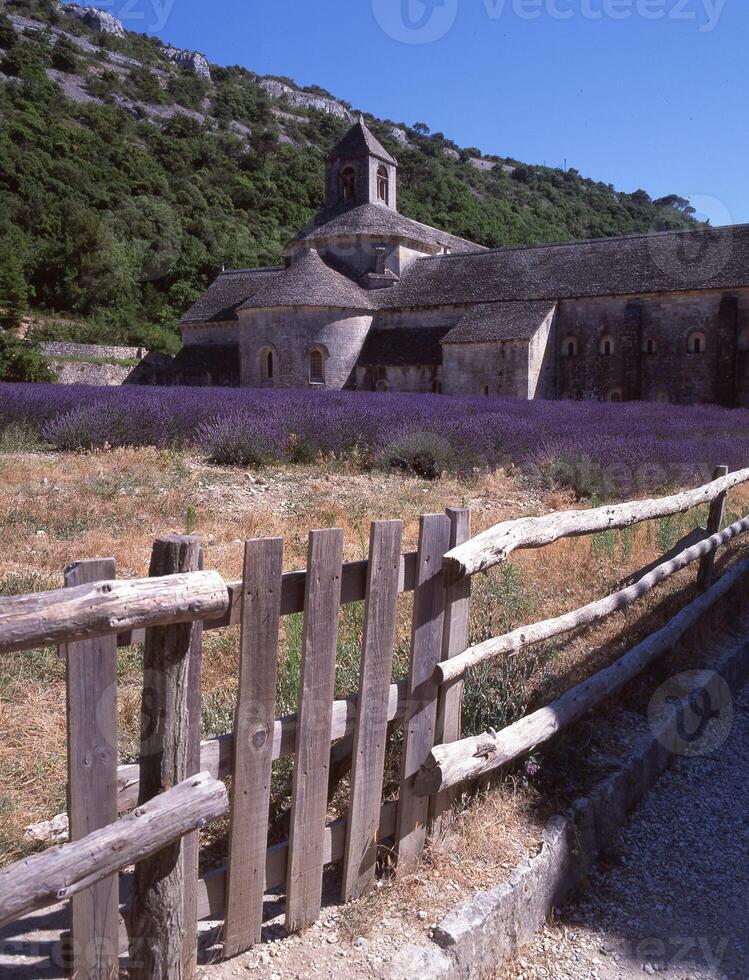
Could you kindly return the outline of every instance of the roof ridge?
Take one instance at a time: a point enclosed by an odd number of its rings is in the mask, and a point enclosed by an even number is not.
[[[231,269],[223,269],[217,276],[240,275],[245,275],[253,273],[263,273],[273,271],[282,271],[286,268],[283,264],[278,266],[258,267]]]
[[[452,253],[437,255],[427,255],[419,257],[416,261],[428,261],[436,259],[449,259],[464,258],[468,255],[488,255],[521,251],[535,251],[546,249],[578,246],[588,244],[599,244],[625,241],[662,238],[670,236],[684,235],[705,234],[709,232],[717,232],[721,233],[743,229],[749,230],[749,223],[719,226],[709,226],[702,228],[680,229],[652,232],[639,232],[622,235],[544,243],[538,243],[527,245],[501,246],[494,248],[482,247],[480,251],[473,253]],[[450,237],[458,237],[451,234]]]

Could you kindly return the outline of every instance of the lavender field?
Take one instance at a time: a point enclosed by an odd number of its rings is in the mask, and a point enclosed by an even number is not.
[[[650,403],[532,402],[494,399],[342,392],[272,391],[250,389],[95,387],[3,383],[0,387],[0,428],[6,448],[32,440],[59,450],[98,450],[123,446],[194,448],[213,463],[257,466],[280,462],[311,462],[321,458],[344,458],[363,468],[386,467],[433,478],[446,471],[470,474],[475,469],[510,465],[547,484],[572,488],[579,496],[639,493],[710,478],[715,462],[726,463],[733,469],[749,465],[749,411],[706,406],[686,407]]]

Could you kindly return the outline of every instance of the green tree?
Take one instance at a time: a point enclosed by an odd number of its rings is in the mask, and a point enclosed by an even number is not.
[[[70,40],[66,35],[61,35],[52,49],[51,59],[52,67],[63,72],[73,74],[78,73],[81,69],[81,64],[78,54],[78,49]]]
[[[10,19],[4,11],[0,9],[0,48],[6,49],[12,47],[16,42],[16,32]]]
[[[56,378],[49,368],[43,354],[35,344],[23,341],[11,334],[0,331],[0,380],[7,382],[53,382]]]
[[[12,243],[8,242],[0,246],[0,326],[4,329],[17,329],[20,325],[24,314],[28,309],[29,291],[25,276],[23,264],[17,250]]]

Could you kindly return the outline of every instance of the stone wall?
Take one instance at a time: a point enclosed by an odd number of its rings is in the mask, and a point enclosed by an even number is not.
[[[181,331],[183,346],[224,345],[238,342],[238,324],[234,322],[217,322],[211,324],[196,326],[182,326]]]
[[[41,352],[49,358],[48,365],[56,376],[58,384],[82,384],[100,386],[117,386],[132,380],[132,376],[138,371],[135,363],[125,364],[117,362],[127,361],[140,363],[148,356],[148,352],[143,348],[82,344],[58,341],[39,344]]]
[[[440,393],[443,387],[442,376],[442,367],[438,365],[383,365],[375,367],[357,366],[355,373],[355,385],[358,390],[423,394],[428,393]]]
[[[560,397],[619,397],[625,400],[666,400],[679,403],[749,404],[748,363],[739,341],[749,327],[749,290],[730,294],[717,291],[691,292],[654,296],[589,299],[559,303],[556,328],[557,362],[557,392]],[[690,337],[702,336],[704,350],[690,353]],[[606,341],[611,343],[610,353],[606,353]],[[570,344],[575,352],[570,357]]]
[[[353,386],[354,380],[354,369],[372,320],[370,315],[356,315],[337,310],[290,308],[288,309],[247,311],[240,314],[239,342],[241,361],[241,385],[258,387],[270,384],[263,376],[261,360],[270,351],[273,355],[273,387],[289,388],[314,387],[310,382],[310,351],[316,347],[323,353],[325,369],[325,387],[335,389]]]
[[[453,395],[485,395],[495,397],[529,398],[529,354],[527,341],[506,340],[482,343],[458,344],[443,344],[443,393]]]
[[[99,386],[117,386],[125,384],[135,368],[107,363],[101,364],[86,362],[55,360],[48,363],[55,376],[58,383],[68,385],[77,384]]]
[[[143,347],[126,347],[75,343],[56,341],[54,342],[44,342],[39,345],[41,351],[50,357],[69,358],[94,358],[98,360],[140,360],[148,353]]]

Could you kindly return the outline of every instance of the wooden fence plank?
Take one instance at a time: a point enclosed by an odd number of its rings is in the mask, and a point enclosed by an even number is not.
[[[445,599],[442,559],[449,546],[451,525],[448,517],[443,515],[427,515],[421,517],[417,564],[417,578],[414,602],[411,653],[407,693],[405,728],[399,799],[397,841],[398,851],[397,870],[399,874],[410,872],[417,864],[426,839],[429,800],[413,794],[413,781],[434,745],[438,688],[433,679],[434,670],[441,657]]]
[[[59,653],[66,659],[69,835],[72,843],[117,820],[117,654],[116,637],[111,635],[91,640],[83,640],[62,646]],[[73,974],[81,980],[114,980],[119,974],[118,936],[119,928],[118,894],[119,890],[118,875],[114,874],[71,898],[71,946]],[[116,574],[115,559],[84,560],[66,568],[64,578],[66,588],[114,579]]]
[[[446,592],[442,655],[442,661],[448,660],[464,652],[468,645],[471,587],[470,576],[448,586]],[[441,687],[438,694],[435,745],[459,740],[461,732],[461,709],[464,684],[462,678],[452,684]],[[455,548],[471,538],[471,514],[468,508],[449,508],[446,512],[451,524],[450,549]],[[431,801],[432,832],[438,834],[444,829],[458,791],[453,791],[435,795]]]
[[[343,874],[342,898],[346,902],[358,898],[373,884],[382,793],[388,720],[388,706],[395,638],[402,525],[400,521],[374,522],[371,527],[366,603],[360,671],[358,710],[354,735],[350,800]]]
[[[273,751],[283,555],[283,539],[255,539],[245,545],[238,701],[235,724],[233,779],[224,943],[224,956],[235,956],[260,940],[261,932]]]
[[[300,687],[294,775],[293,780],[286,908],[286,926],[290,932],[310,925],[318,918],[321,905],[323,856],[337,640],[341,590],[343,532],[336,529],[310,531],[308,553]]]
[[[723,493],[711,502],[707,526],[708,533],[712,535],[722,530],[724,525],[726,505],[727,491]],[[704,590],[712,586],[715,557],[715,553],[711,553],[702,560],[698,573],[698,586]],[[717,465],[713,475],[715,481],[727,475],[729,466],[723,465]]]
[[[201,743],[201,770],[209,771],[215,778],[223,778],[231,773],[234,738],[233,732],[206,740]],[[353,734],[358,706],[358,694],[334,701],[331,734],[331,740],[343,739]],[[273,761],[294,754],[298,716],[294,713],[275,720],[273,732],[272,757]],[[139,763],[133,763],[118,767],[118,812],[125,812],[137,803],[139,784]],[[388,697],[388,722],[399,723],[405,715],[406,679],[400,679],[397,683],[391,684]]]
[[[155,627],[147,632],[144,655],[144,680],[141,722],[141,750],[139,804],[144,803],[188,778],[200,752],[200,705],[202,646],[202,622]],[[197,955],[197,852],[198,834],[197,830],[136,865],[134,876],[131,917],[130,976],[137,980],[160,978],[187,980],[194,975]],[[157,576],[197,571],[202,563],[200,540],[193,537],[167,537],[155,541],[149,574]]]

